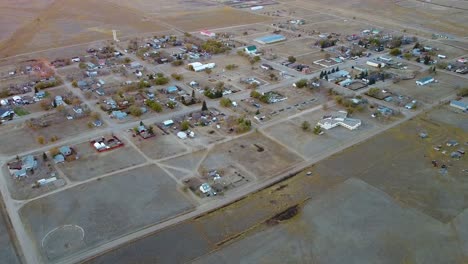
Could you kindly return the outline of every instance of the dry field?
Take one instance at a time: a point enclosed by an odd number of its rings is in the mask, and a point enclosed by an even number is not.
[[[150,20],[144,13],[131,9],[122,7],[105,1],[89,0],[65,0],[61,1],[56,1],[40,11],[36,12],[36,17],[25,23],[6,39],[0,43],[0,57],[11,56],[20,53],[92,41],[102,39],[110,39],[112,35],[111,29],[119,30],[120,35],[126,35],[147,32],[154,32],[163,30],[167,28],[159,23]]]
[[[194,206],[184,195],[177,190],[177,185],[162,169],[155,165],[149,165],[114,175],[110,177],[94,181],[53,194],[26,204],[20,211],[20,216],[30,235],[36,241],[45,262],[49,263],[76,252],[91,249],[98,245],[174,216],[191,210]]]
[[[184,31],[192,31],[215,28],[228,27],[239,25],[250,24],[269,21],[271,20],[269,17],[257,15],[236,9],[226,7],[205,11],[189,11],[158,17],[160,19]]]
[[[366,20],[373,21],[382,25],[394,26],[400,24],[404,29],[405,25],[418,31],[430,34],[438,32],[440,33],[444,32],[458,36],[463,37],[467,35],[468,31],[466,24],[467,11],[453,8],[442,8],[426,3],[424,8],[417,6],[405,7],[401,5],[410,1],[399,1],[399,4],[392,1],[368,0],[353,0],[344,2],[339,0],[331,0],[305,1],[304,0],[288,4],[295,7],[301,7],[311,10],[316,10],[319,8],[327,8],[330,12],[350,18],[355,17]],[[466,7],[466,2],[457,1],[462,5]]]
[[[99,153],[87,142],[74,146],[72,146],[78,154],[79,158],[80,159],[60,164],[58,166],[68,177],[71,181],[82,181],[105,174],[124,169],[144,163],[145,161],[144,157],[139,154],[134,148],[126,146],[126,147],[119,148],[106,152]]]

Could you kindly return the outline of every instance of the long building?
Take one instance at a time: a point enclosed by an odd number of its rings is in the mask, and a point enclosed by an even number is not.
[[[348,113],[345,111],[338,111],[338,113],[333,116],[324,118],[317,123],[317,125],[326,130],[328,130],[338,126],[342,126],[350,130],[354,130],[360,126],[361,126],[362,122],[358,119],[348,118],[347,115]]]
[[[275,34],[273,35],[269,35],[257,38],[253,41],[255,41],[261,44],[270,44],[286,40],[286,37],[282,35],[279,35]]]

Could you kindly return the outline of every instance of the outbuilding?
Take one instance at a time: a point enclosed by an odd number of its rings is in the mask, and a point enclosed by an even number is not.
[[[435,81],[436,80],[432,77],[431,76],[427,76],[427,77],[422,78],[416,81],[416,83],[417,85],[422,86],[426,85]]]

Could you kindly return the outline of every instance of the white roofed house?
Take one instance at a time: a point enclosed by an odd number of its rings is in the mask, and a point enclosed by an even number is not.
[[[195,62],[187,64],[192,67],[195,72],[203,71],[204,70],[209,69],[213,69],[216,65],[215,63],[211,63],[203,64],[199,62]]]
[[[350,130],[354,130],[359,127],[362,123],[361,120],[357,119],[349,118],[347,117],[348,113],[345,111],[339,111],[334,115],[325,117],[317,123],[317,125],[324,129],[328,130],[338,126],[342,126]]]

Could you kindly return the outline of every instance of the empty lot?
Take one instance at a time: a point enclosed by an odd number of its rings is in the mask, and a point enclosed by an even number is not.
[[[78,154],[79,158],[80,159],[63,163],[58,166],[72,181],[81,181],[92,178],[97,176],[144,163],[145,161],[144,157],[139,154],[133,147],[124,147],[101,153],[98,152],[87,142],[73,147]]]
[[[461,252],[457,245],[457,239],[451,228],[437,221],[410,208],[401,207],[383,192],[359,180],[350,179],[318,198],[306,203],[300,214],[287,222],[274,227],[264,225],[237,242],[233,243],[210,255],[198,259],[195,263],[389,263],[459,263],[462,258]]]
[[[155,165],[138,168],[99,180],[94,181],[33,201],[21,208],[20,215],[25,226],[30,232],[31,237],[37,241],[44,258],[49,261],[56,260],[79,251],[89,249],[123,235],[192,209],[192,204],[177,189],[176,184],[168,175]],[[70,226],[75,228],[68,228],[65,233],[65,228]]]

